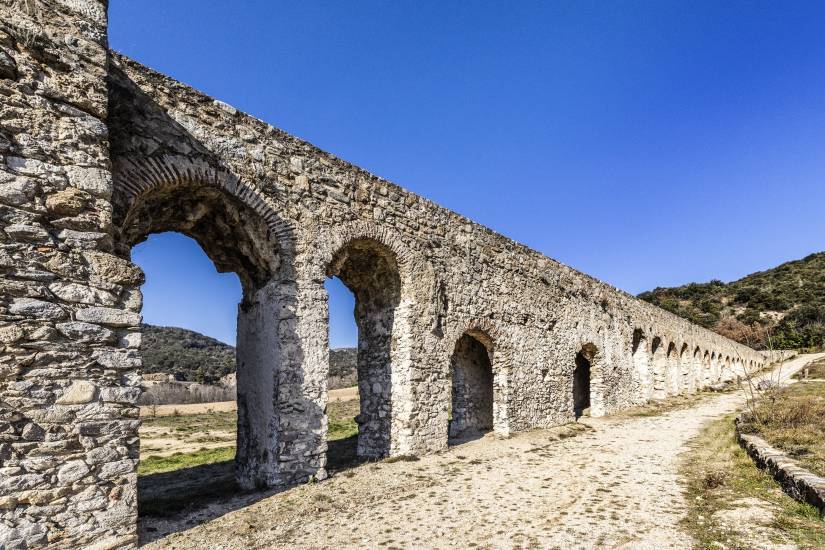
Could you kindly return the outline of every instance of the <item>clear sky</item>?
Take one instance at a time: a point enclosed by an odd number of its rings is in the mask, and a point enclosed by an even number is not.
[[[115,0],[110,3],[110,43],[114,49],[563,262],[634,294],[651,288],[719,278],[728,281],[825,248],[825,31],[825,2],[612,1],[516,2],[374,1],[319,1]],[[233,274],[215,278],[214,268],[186,269],[206,262],[184,246],[185,239],[164,236],[151,239],[134,252],[150,279],[144,288],[146,322],[186,326],[233,343],[238,286]],[[351,298],[338,286],[331,289],[332,345],[354,343]],[[204,304],[201,286],[214,298]]]

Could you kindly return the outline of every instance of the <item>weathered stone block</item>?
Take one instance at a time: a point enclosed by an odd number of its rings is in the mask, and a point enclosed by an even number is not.
[[[111,198],[112,188],[111,174],[107,171],[103,169],[77,166],[70,166],[66,168],[66,173],[70,185],[76,188],[87,192],[97,197],[105,199]]]
[[[31,180],[27,178],[16,178],[10,182],[0,184],[0,202],[13,206],[21,206],[26,204],[31,201],[36,190],[36,184]]]
[[[58,481],[62,484],[71,484],[85,477],[90,471],[88,465],[82,460],[74,460],[68,462],[58,470],[57,475]]]
[[[19,326],[15,325],[5,325],[0,327],[0,343],[13,343],[21,339],[25,335],[24,331]]]
[[[78,321],[55,324],[57,330],[66,337],[81,342],[107,342],[112,340],[115,336],[113,332],[109,329],[96,324]]]
[[[83,250],[97,250],[103,248],[110,248],[111,238],[110,234],[90,231],[78,231],[70,229],[62,229],[58,235],[58,239],[65,242],[70,247]]]
[[[138,387],[111,387],[101,390],[101,401],[127,404],[135,404],[140,396],[142,390]]]
[[[104,280],[121,285],[138,285],[143,283],[144,279],[144,275],[141,269],[136,265],[108,253],[96,251],[84,252],[84,257],[88,263],[93,273],[97,275]]]
[[[66,313],[61,307],[56,304],[32,298],[15,298],[9,308],[9,313],[16,315],[24,315],[32,317],[52,320],[66,318]]]
[[[55,402],[59,405],[66,405],[83,404],[88,403],[94,400],[97,392],[97,386],[87,381],[76,381],[69,386]]]
[[[77,311],[76,316],[76,320],[91,323],[95,323],[115,327],[127,327],[140,325],[141,317],[139,314],[114,308],[98,307],[91,307]]]
[[[97,304],[105,306],[112,306],[117,302],[117,298],[109,292],[84,285],[73,283],[59,281],[49,285],[49,290],[62,300],[68,302],[84,304]]]
[[[91,195],[79,189],[70,187],[52,194],[47,197],[45,205],[47,209],[51,214],[61,216],[74,216],[90,208],[94,200]]]
[[[97,363],[107,368],[121,370],[131,370],[140,368],[142,364],[140,357],[137,353],[132,350],[124,350],[112,351],[107,350],[103,351],[95,351],[92,355]]]
[[[6,233],[11,238],[18,241],[40,244],[52,244],[52,237],[43,227],[39,225],[15,223],[4,228]]]

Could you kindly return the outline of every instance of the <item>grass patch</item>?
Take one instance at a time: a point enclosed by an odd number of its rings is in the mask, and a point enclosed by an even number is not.
[[[138,475],[147,475],[166,472],[229,460],[233,460],[235,455],[235,446],[230,446],[210,449],[201,449],[192,453],[176,453],[172,455],[163,457],[157,456],[151,456],[139,462]]]
[[[773,511],[774,519],[768,527],[772,536],[780,540],[792,541],[802,548],[821,548],[825,543],[825,524],[814,507],[796,501],[784,493],[770,475],[757,468],[736,442],[733,424],[733,414],[706,425],[697,437],[691,441],[691,450],[683,455],[680,467],[680,473],[685,481],[689,511],[687,517],[681,523],[697,543],[697,548],[720,548],[720,543],[729,549],[751,548],[753,544],[747,537],[747,525],[742,526],[743,530],[733,529],[714,516],[716,512],[731,509],[744,499],[759,499]]]
[[[199,432],[224,431],[228,431],[235,432],[237,424],[237,415],[235,411],[225,411],[221,412],[211,412],[189,415],[174,415],[151,418],[143,418],[142,425],[146,427],[159,428],[166,428],[182,434]]]
[[[360,411],[358,398],[352,400],[330,402],[327,407],[328,421],[328,440],[337,440],[349,438],[358,434],[358,427],[354,419]]]
[[[803,382],[776,389],[767,397],[758,402],[753,413],[746,414],[746,421],[740,427],[743,433],[757,434],[772,445],[784,451],[803,467],[820,476],[825,476],[825,382]]]
[[[237,426],[237,416],[235,411],[226,411],[188,415],[168,416],[143,419],[143,426],[149,428],[161,428],[169,431],[170,435],[183,441],[202,443],[223,440],[210,434],[214,432],[230,433],[234,436]],[[219,448],[203,449],[188,453],[176,453],[169,456],[151,456],[141,459],[138,470],[138,475],[148,475],[215,463],[234,459],[235,445],[227,445]],[[328,417],[328,441],[333,442],[347,440],[357,436],[358,428],[354,418],[359,412],[359,401],[353,400],[330,402],[327,409]],[[347,461],[341,458],[342,463]]]

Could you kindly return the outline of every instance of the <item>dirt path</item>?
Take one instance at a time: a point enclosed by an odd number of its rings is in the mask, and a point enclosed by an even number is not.
[[[152,548],[361,548],[465,547],[472,546],[500,548],[525,547],[591,548],[605,546],[613,548],[690,548],[691,540],[677,525],[687,508],[677,474],[678,458],[705,421],[733,411],[744,402],[744,395],[738,391],[709,399],[694,407],[650,417],[619,417],[584,420],[587,427],[572,438],[570,427],[528,432],[502,441],[489,436],[413,462],[371,463],[338,474],[323,483],[300,486],[240,508],[239,502],[227,506],[238,510],[151,544]],[[804,356],[786,363],[782,370],[785,378],[817,356]],[[179,530],[183,525],[170,522],[153,527],[160,530]],[[195,515],[186,520],[192,524],[202,521]]]

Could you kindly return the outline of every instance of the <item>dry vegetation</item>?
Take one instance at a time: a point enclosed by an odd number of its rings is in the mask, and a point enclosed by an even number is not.
[[[144,419],[141,428],[141,461],[139,467],[139,475],[144,475],[165,472],[228,460],[234,459],[237,416],[236,410],[185,415],[181,414]],[[357,426],[353,418],[358,414],[358,399],[346,401],[330,402],[328,406],[329,422],[328,438],[333,441],[346,439],[357,435]]]
[[[825,380],[825,360],[820,360],[812,363],[795,374],[793,378],[803,379],[807,376],[808,379],[814,379]]]
[[[796,261],[789,262],[768,270],[749,275],[737,281],[726,283],[716,280],[700,284],[693,283],[675,288],[660,288],[638,295],[643,299],[700,325],[713,330],[729,338],[759,349],[777,349],[822,348],[825,344],[825,260],[825,253],[816,253]]]
[[[141,428],[141,461],[139,465],[139,504],[141,516],[167,517],[190,507],[195,508],[240,492],[234,481],[235,440],[237,423],[236,410],[203,412],[196,414],[174,414],[144,419]],[[357,428],[354,418],[359,412],[358,399],[343,400],[328,403],[329,426],[328,437],[329,441],[328,468],[333,472],[357,463],[355,451]]]
[[[825,476],[825,382],[816,381],[793,384],[793,385],[778,389],[756,403],[753,409],[745,415],[745,422],[740,425],[741,432],[757,434],[774,447],[779,448],[805,468],[818,475]],[[821,369],[823,363],[819,363],[816,368]]]
[[[825,544],[825,524],[814,507],[796,501],[784,493],[770,475],[757,468],[744,451],[738,445],[734,437],[733,415],[709,423],[691,443],[692,450],[683,456],[681,470],[687,486],[687,494],[690,510],[682,524],[696,541],[698,548],[717,548],[738,549],[767,548],[774,544],[795,544],[802,548],[822,548]]]

